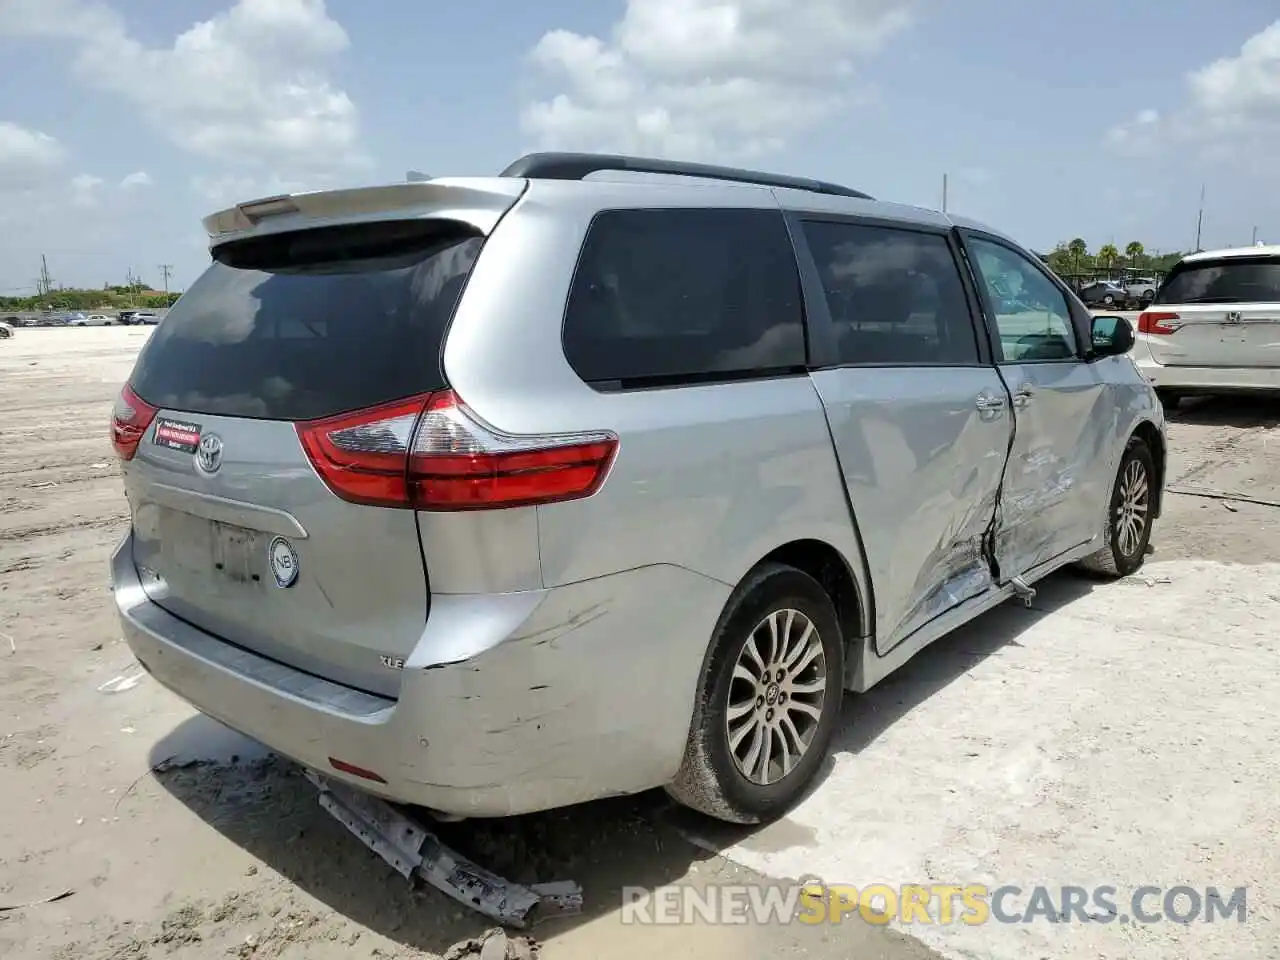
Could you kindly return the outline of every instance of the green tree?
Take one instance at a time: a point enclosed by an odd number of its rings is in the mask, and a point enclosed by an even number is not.
[[[1105,268],[1109,268],[1118,260],[1120,255],[1118,250],[1114,244],[1109,243],[1102,246],[1099,250],[1096,258],[1099,264]]]
[[[1125,248],[1125,256],[1128,258],[1130,267],[1137,268],[1140,260],[1144,253],[1144,245],[1140,242],[1135,240],[1128,243]]]
[[[1088,255],[1088,245],[1084,239],[1078,237],[1071,240],[1067,245],[1067,249],[1070,254],[1073,268],[1078,272],[1081,268]]]

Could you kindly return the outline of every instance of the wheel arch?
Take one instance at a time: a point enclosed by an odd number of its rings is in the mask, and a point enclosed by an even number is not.
[[[1130,437],[1142,440],[1151,452],[1155,470],[1153,498],[1153,518],[1157,518],[1161,515],[1166,469],[1167,450],[1163,434],[1150,420],[1143,420],[1136,425]]]
[[[872,612],[871,597],[865,594],[847,558],[836,548],[824,540],[804,538],[787,542],[776,547],[756,562],[743,579],[764,563],[778,563],[793,567],[811,576],[821,584],[835,607],[844,642],[849,647],[869,636],[872,631]],[[869,580],[866,589],[870,590]]]

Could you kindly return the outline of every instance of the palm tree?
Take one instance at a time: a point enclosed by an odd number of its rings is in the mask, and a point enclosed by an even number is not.
[[[1108,268],[1112,266],[1119,257],[1119,252],[1114,244],[1109,243],[1102,246],[1097,253],[1097,260],[1103,267]]]
[[[1144,247],[1142,243],[1137,241],[1133,241],[1128,243],[1125,249],[1125,254],[1129,261],[1131,267],[1136,268],[1138,259],[1142,257],[1144,253]]]
[[[1079,271],[1082,261],[1088,254],[1088,249],[1086,241],[1081,238],[1074,238],[1068,243],[1067,248],[1071,255],[1075,269]]]

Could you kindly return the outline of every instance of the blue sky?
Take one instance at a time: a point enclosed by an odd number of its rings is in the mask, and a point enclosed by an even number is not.
[[[231,202],[286,190],[401,179],[410,167],[436,175],[493,174],[521,153],[534,148],[607,149],[743,164],[837,180],[884,198],[937,207],[943,173],[949,173],[951,209],[989,222],[1040,250],[1079,234],[1093,246],[1139,240],[1156,251],[1191,247],[1201,183],[1208,185],[1202,245],[1214,246],[1280,239],[1280,9],[1270,0],[1078,0],[1070,5],[1008,0],[582,0],[436,2],[428,0],[0,0],[0,294],[31,293],[43,252],[55,279],[69,286],[122,282],[129,269],[159,287],[161,263],[173,264],[173,288],[188,286],[208,260],[199,217]]]

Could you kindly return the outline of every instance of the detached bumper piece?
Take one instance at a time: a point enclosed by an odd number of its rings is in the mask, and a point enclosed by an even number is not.
[[[524,885],[510,882],[477,865],[442,844],[432,833],[389,803],[330,780],[309,769],[304,773],[319,791],[319,804],[408,880],[421,879],[470,908],[508,928],[522,929],[548,918],[579,913],[584,902],[581,887],[572,881]]]

